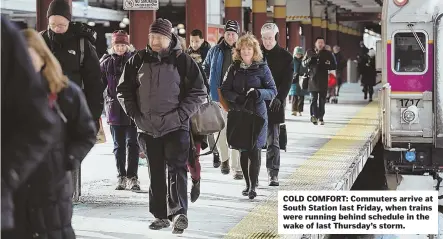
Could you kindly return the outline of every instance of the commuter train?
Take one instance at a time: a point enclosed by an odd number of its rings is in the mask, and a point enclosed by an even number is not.
[[[387,177],[401,174],[406,175],[432,175],[437,182],[437,191],[442,180],[438,174],[443,171],[443,0],[384,0],[382,16],[382,31],[381,50],[377,49],[382,56],[382,88],[379,95],[381,136],[384,149],[384,161]]]

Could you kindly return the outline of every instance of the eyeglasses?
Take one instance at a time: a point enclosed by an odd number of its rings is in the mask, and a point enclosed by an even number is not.
[[[276,39],[273,37],[262,37],[262,40],[269,41],[274,40],[272,39]]]
[[[52,28],[58,27],[56,28],[63,28],[69,26],[66,24],[52,24],[54,23],[48,25]]]

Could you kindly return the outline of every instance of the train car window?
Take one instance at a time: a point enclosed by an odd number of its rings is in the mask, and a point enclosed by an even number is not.
[[[413,72],[417,73],[425,71],[427,62],[426,59],[426,54],[423,52],[414,35],[412,32],[399,32],[394,35],[394,53],[393,57],[395,61],[394,68],[395,71],[400,73],[409,72]],[[416,32],[417,35],[424,47],[427,45],[426,39],[426,35],[422,32]]]

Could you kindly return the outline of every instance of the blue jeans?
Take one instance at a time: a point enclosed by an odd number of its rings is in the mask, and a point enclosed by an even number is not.
[[[118,176],[125,176],[129,178],[138,177],[139,146],[137,140],[137,130],[135,126],[127,126],[111,125],[110,128],[113,139],[114,145],[114,149],[113,151],[115,156]],[[126,171],[126,169],[126,154],[127,152],[128,166]]]

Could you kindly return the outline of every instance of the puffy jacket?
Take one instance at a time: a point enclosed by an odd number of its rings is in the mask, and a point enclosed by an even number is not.
[[[85,99],[81,90],[75,83],[69,82],[68,87],[61,91],[58,95],[59,115],[61,114],[66,118],[66,122],[59,116],[57,122],[53,125],[58,131],[51,136],[56,140],[40,165],[22,186],[18,190],[15,196],[14,202],[17,207],[14,215],[17,226],[14,231],[14,238],[29,239],[33,238],[76,239],[75,234],[71,225],[71,221],[73,210],[72,200],[73,188],[71,170],[79,168],[82,161],[96,142],[96,128]]]
[[[105,110],[108,124],[113,125],[132,125],[133,123],[131,119],[127,116],[120,104],[117,98],[117,86],[120,78],[122,74],[125,63],[134,55],[135,49],[131,46],[129,46],[127,51],[124,55],[120,56],[114,53],[113,47],[109,49],[107,54],[102,57],[100,61],[100,65],[102,76],[102,81],[105,87],[104,100],[105,98]]]
[[[36,73],[28,53],[28,48],[22,33],[9,21],[1,16],[1,31],[2,35],[1,46],[1,110],[2,117],[1,124],[1,218],[1,226],[2,230],[12,229],[14,225],[14,211],[13,194],[28,178],[43,160],[45,155],[55,140],[53,136],[56,130],[53,126],[57,121],[56,115],[49,108],[47,92],[40,77]]]
[[[224,98],[231,103],[233,107],[240,107],[235,102],[237,97],[240,95],[245,95],[252,88],[257,89],[260,93],[259,99],[256,102],[255,109],[257,114],[265,119],[265,123],[258,137],[256,147],[259,148],[263,148],[266,144],[268,117],[265,101],[271,101],[277,94],[277,90],[270,70],[267,64],[263,62],[255,62],[248,68],[242,68],[240,62],[236,61],[229,68],[224,81],[221,87],[221,90]]]
[[[222,74],[223,68],[224,55],[224,51],[227,46],[224,40],[221,40],[220,43],[211,48],[208,53],[205,60],[202,65],[204,72],[209,79],[210,93],[212,100],[218,102],[219,100],[218,92],[218,88],[220,88],[222,81],[224,77]]]
[[[133,56],[126,64],[117,89],[117,96],[124,110],[134,121],[140,131],[157,138],[177,130],[189,130],[190,125],[189,121],[193,114],[195,114],[207,96],[203,78],[198,66],[192,58],[187,54],[183,54],[180,43],[175,35],[173,36],[169,50],[161,55],[153,51],[149,46],[146,49]]]
[[[71,22],[67,32],[63,34],[56,34],[50,30],[46,30],[41,33],[47,44],[56,58],[60,63],[65,74],[80,87],[83,89],[87,102],[93,117],[97,121],[101,116],[103,109],[103,95],[104,87],[101,80],[101,76],[99,60],[94,46],[96,33],[85,24],[81,23],[75,23]],[[80,42],[81,37],[84,39],[84,55],[83,66],[80,65],[80,55],[81,57]]]

